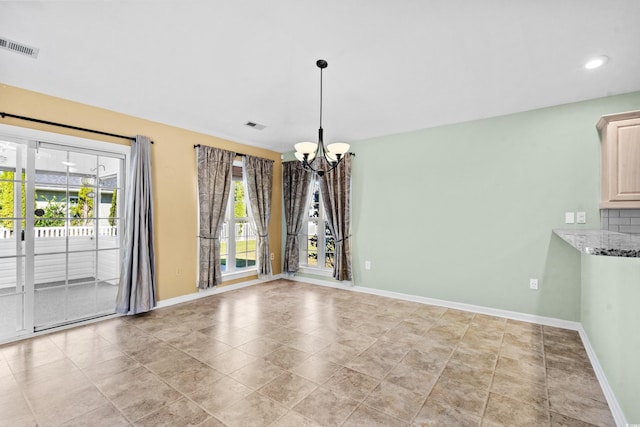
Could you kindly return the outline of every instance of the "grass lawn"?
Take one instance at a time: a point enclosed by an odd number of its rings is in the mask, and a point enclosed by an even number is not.
[[[249,266],[254,266],[256,263],[256,248],[257,244],[256,240],[248,240],[244,241],[236,241],[236,267],[241,268]],[[226,242],[221,242],[221,254],[227,254],[227,246]],[[221,263],[224,267],[226,264],[226,258],[221,259]]]

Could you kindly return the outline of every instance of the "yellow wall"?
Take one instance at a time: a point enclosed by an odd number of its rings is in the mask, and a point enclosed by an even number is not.
[[[6,85],[0,84],[0,112],[30,117],[123,135],[145,135],[153,140],[152,159],[154,194],[157,284],[158,299],[162,300],[196,292],[197,250],[197,202],[195,156],[194,144],[207,145],[274,160],[274,168],[271,219],[269,228],[270,246],[275,258],[272,262],[274,275],[281,273],[282,169],[280,153],[245,145],[167,125]],[[126,140],[28,122],[20,120],[5,118],[0,123],[71,135],[121,144],[129,144]],[[225,285],[257,278],[254,276],[224,283]]]

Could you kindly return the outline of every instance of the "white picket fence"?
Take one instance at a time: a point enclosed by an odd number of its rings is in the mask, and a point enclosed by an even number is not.
[[[76,226],[72,227],[35,227],[35,238],[34,242],[35,250],[34,280],[35,284],[62,281],[66,278],[71,280],[96,277],[105,280],[113,279],[119,277],[120,261],[119,239],[115,227],[99,227],[97,240],[94,227]],[[23,261],[19,263],[16,257],[16,243],[12,232],[0,229],[0,288],[15,287],[17,278],[16,267],[21,264],[24,270]],[[70,252],[67,259],[66,250]]]
[[[234,234],[233,238],[237,240],[256,240],[258,235],[256,230],[255,225],[248,221],[243,221],[235,224],[234,230]],[[222,243],[227,243],[229,236],[229,224],[225,220],[220,238]]]
[[[66,237],[93,236],[95,235],[95,228],[92,226],[71,226],[69,227],[34,227],[35,238]],[[117,236],[117,228],[112,226],[100,226],[98,229],[98,236],[108,236],[113,237]],[[0,239],[12,239],[14,235],[14,231],[0,226]]]

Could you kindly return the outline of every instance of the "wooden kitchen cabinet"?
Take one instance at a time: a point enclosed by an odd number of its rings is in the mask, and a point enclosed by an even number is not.
[[[634,111],[623,113],[613,114],[602,116],[597,125],[601,140],[601,208],[640,208],[640,111]]]

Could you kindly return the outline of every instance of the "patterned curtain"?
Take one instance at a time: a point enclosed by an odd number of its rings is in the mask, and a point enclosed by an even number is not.
[[[268,226],[270,219],[273,167],[273,161],[267,159],[245,155],[243,158],[243,171],[245,184],[249,201],[249,211],[251,216],[254,221],[258,235],[256,251],[258,278],[269,278],[272,274],[272,269],[270,256]]]
[[[199,203],[199,259],[198,288],[203,289],[214,287],[222,282],[220,263],[220,242],[219,238],[223,224],[231,187],[233,162],[236,153],[212,147],[198,146],[197,152],[198,197]]]
[[[299,234],[304,223],[305,213],[305,207],[307,200],[311,181],[313,174],[303,168],[301,162],[297,161],[283,162],[283,183],[284,211],[286,223],[286,233],[287,231],[284,259],[284,271],[290,273],[294,273],[298,270],[299,264]]]
[[[151,143],[149,138],[144,136],[136,136],[136,140],[132,144],[129,171],[129,184],[127,190],[127,200],[125,216],[125,248],[122,260],[120,280],[116,300],[116,312],[122,314],[135,314],[149,311],[156,306],[156,283],[153,226],[153,210],[151,164]]]
[[[342,162],[333,170],[324,174],[320,181],[320,189],[328,225],[335,242],[335,258],[333,276],[337,281],[352,280],[351,250],[350,239],[351,211],[351,154],[347,154]]]

